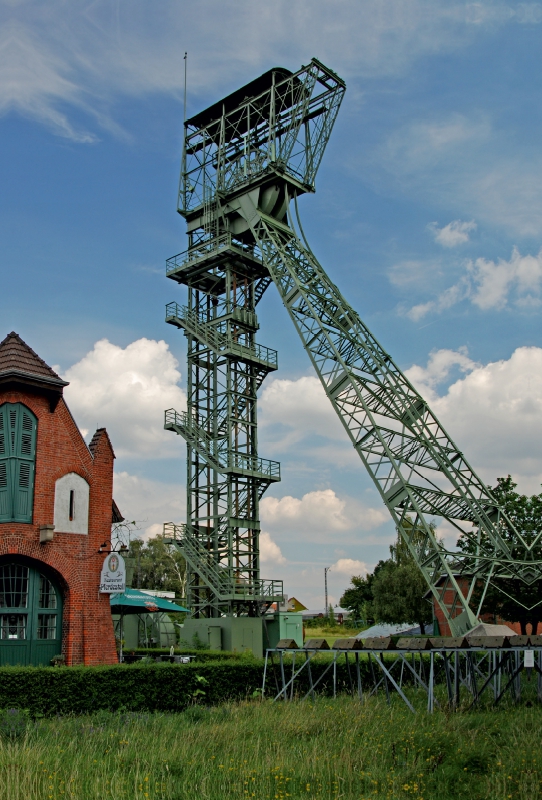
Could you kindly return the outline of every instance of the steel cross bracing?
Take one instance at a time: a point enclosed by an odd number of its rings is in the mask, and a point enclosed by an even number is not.
[[[202,289],[186,310],[169,304],[167,320],[187,331],[193,368],[201,371],[206,358],[223,364],[234,356],[241,363],[272,367],[269,359],[257,360],[254,338],[232,335],[229,328],[209,311],[222,290],[221,262],[241,264],[254,276],[251,311],[273,280],[324,388],[347,433],[372,478],[454,633],[461,633],[474,625],[489,583],[503,577],[515,577],[529,584],[542,576],[542,564],[534,556],[540,541],[528,542],[517,531],[513,550],[501,532],[515,529],[422,398],[342,296],[294,226],[289,203],[302,193],[314,191],[314,180],[345,91],[344,81],[315,59],[296,73],[276,68],[186,122],[178,211],[187,219],[190,246],[181,270],[177,257],[167,262],[170,278],[184,271],[198,276]],[[445,521],[472,544],[470,553],[447,551],[435,536],[434,523]],[[224,416],[221,404],[204,414],[212,423],[219,430]],[[202,388],[197,402],[189,400],[189,412],[213,394]],[[182,424],[193,430],[202,424],[192,416]],[[212,451],[201,435],[196,453]],[[190,387],[207,385],[195,372]],[[252,360],[241,361],[245,347],[252,351]],[[220,458],[215,454],[215,476]]]
[[[188,305],[184,307],[172,302],[166,307],[166,322],[184,330],[188,340],[188,399],[186,412],[165,411],[165,428],[181,435],[187,442],[187,524],[179,527],[169,523],[163,527],[167,540],[179,547],[187,562],[187,603],[196,617],[216,617],[224,613],[257,615],[267,606],[282,599],[282,582],[260,579],[259,532],[259,502],[267,487],[280,479],[280,464],[259,458],[257,448],[256,393],[266,375],[277,368],[277,352],[254,342],[258,325],[255,308],[263,282],[270,280],[260,261],[223,237],[214,248],[201,247],[201,234],[199,244],[185,254],[168,260],[168,277],[188,286]],[[202,234],[209,240],[214,236],[207,223]]]

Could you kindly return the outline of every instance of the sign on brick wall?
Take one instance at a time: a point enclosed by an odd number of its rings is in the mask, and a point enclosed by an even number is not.
[[[102,593],[121,593],[125,591],[126,585],[126,569],[124,560],[120,554],[112,552],[107,556],[102,566],[99,591]]]

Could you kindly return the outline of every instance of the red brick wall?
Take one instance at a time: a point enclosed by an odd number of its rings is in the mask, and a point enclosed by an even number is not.
[[[435,599],[433,599],[434,615],[438,623],[439,629],[439,635],[444,636],[452,636],[449,625],[445,619],[443,612]],[[512,623],[505,621],[499,617],[491,614],[487,614],[481,616],[481,621],[491,624],[503,624],[513,629],[516,633],[521,634],[521,628],[520,623]],[[447,605],[451,606],[454,594],[453,589],[448,589],[444,595],[444,600]],[[468,589],[466,581],[459,579],[458,582],[460,589],[466,597]],[[539,631],[542,626],[538,625]],[[537,633],[532,631],[527,631],[531,633]]]
[[[109,597],[98,593],[99,578],[104,556],[97,552],[102,542],[109,541],[111,530],[113,468],[114,454],[107,433],[103,430],[92,455],[62,398],[52,413],[47,399],[36,394],[13,391],[0,391],[0,402],[24,403],[38,419],[33,524],[15,523],[0,523],[0,562],[8,554],[18,554],[34,560],[34,566],[39,569],[39,564],[47,564],[54,572],[64,596],[62,650],[68,664],[109,664],[117,661]],[[40,525],[53,524],[55,484],[57,479],[69,472],[75,472],[85,479],[90,487],[88,535],[55,532],[52,542],[40,544]]]

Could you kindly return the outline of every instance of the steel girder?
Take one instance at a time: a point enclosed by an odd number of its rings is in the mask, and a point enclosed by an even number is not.
[[[513,526],[425,402],[340,293],[294,227],[290,204],[301,193],[314,191],[315,176],[337,116],[346,84],[334,73],[315,59],[296,73],[276,68],[186,122],[178,210],[187,220],[189,239],[188,262],[209,296],[218,296],[221,275],[214,266],[227,250],[231,258],[251,263],[254,273],[254,307],[272,279],[275,284],[328,397],[454,633],[461,633],[475,625],[488,584],[500,578],[516,578],[529,584],[542,577],[542,563],[535,558],[535,542],[527,542]],[[191,305],[192,317],[184,310],[168,308],[169,321],[180,326],[215,358],[230,358],[233,340],[222,327],[211,329],[212,317],[200,318],[198,309]],[[470,553],[446,550],[435,534],[433,521],[444,520],[471,544]],[[168,260],[168,276],[179,280],[175,258]],[[202,455],[203,436],[199,446],[188,451]],[[510,530],[516,541],[510,544]]]
[[[274,225],[268,216],[262,217],[248,195],[240,200],[261,249],[262,256],[327,395],[362,461],[370,474],[394,521],[454,632],[461,633],[476,624],[479,610],[471,607],[474,586],[482,584],[481,597],[489,582],[501,577],[514,577],[530,583],[540,575],[542,565],[533,563],[530,546],[517,531],[517,541],[523,550],[524,558],[513,557],[510,546],[502,534],[504,524],[513,529],[512,524],[419,394],[342,296],[309,249],[300,240],[294,230],[286,231],[284,224]],[[438,539],[430,522],[438,518],[445,520],[462,536],[474,543],[474,553],[447,551]],[[460,577],[469,584],[466,595],[459,585]]]
[[[229,243],[223,249],[217,241],[215,248],[204,247],[184,258],[173,258],[168,264],[169,277],[188,286],[188,304],[185,308],[171,302],[166,309],[166,321],[184,331],[188,341],[187,411],[179,413],[172,408],[165,412],[165,428],[182,436],[187,443],[187,522],[186,526],[164,525],[164,535],[183,552],[187,565],[187,603],[195,617],[218,617],[225,613],[258,615],[262,607],[282,599],[282,583],[275,581],[262,581],[260,577],[259,532],[259,501],[270,483],[280,480],[280,463],[258,458],[256,393],[266,375],[277,368],[277,352],[254,342],[258,325],[255,309],[256,290],[261,284],[263,270],[258,260],[256,275],[242,248],[238,251],[244,265],[237,264]]]

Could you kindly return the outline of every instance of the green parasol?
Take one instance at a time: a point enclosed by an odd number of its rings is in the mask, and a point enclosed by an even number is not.
[[[120,653],[119,657],[121,662],[123,661],[122,639],[123,629],[123,617],[128,614],[153,613],[160,611],[168,613],[185,612],[190,612],[186,608],[160,597],[150,595],[132,588],[128,588],[122,593],[112,594],[110,597],[111,612],[120,614]]]

